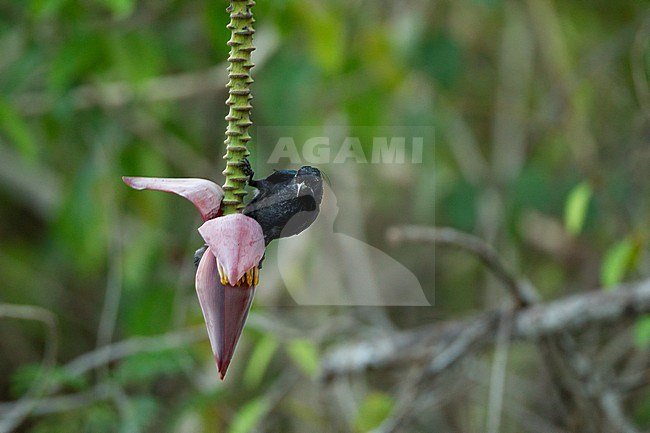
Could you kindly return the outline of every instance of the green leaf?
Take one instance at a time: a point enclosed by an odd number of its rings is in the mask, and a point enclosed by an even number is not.
[[[634,412],[634,419],[639,428],[646,430],[650,425],[650,394],[643,394],[635,397]]]
[[[629,238],[626,238],[615,245],[607,251],[601,267],[601,282],[604,288],[612,288],[621,282],[627,271],[633,266],[638,249],[638,245]]]
[[[124,420],[117,412],[113,403],[99,402],[99,403],[77,410],[72,410],[53,415],[47,416],[38,421],[28,430],[24,430],[32,433],[68,433],[72,432],[113,433],[120,431],[119,426],[124,425]],[[148,412],[137,403],[137,397],[135,402],[130,401],[129,403],[133,403],[135,412],[140,411],[139,417],[145,416]]]
[[[96,433],[104,433],[115,432],[117,426],[120,422],[119,416],[114,408],[110,404],[100,403],[84,410],[77,411],[77,415],[83,418],[83,423],[85,426],[85,431]]]
[[[0,133],[6,136],[10,144],[20,153],[22,157],[28,160],[34,160],[37,154],[38,149],[35,141],[25,120],[21,118],[12,106],[0,100]]]
[[[123,319],[121,325],[123,329],[133,335],[154,335],[159,334],[161,329],[167,329],[171,324],[174,305],[174,301],[176,294],[176,286],[167,282],[159,282],[155,285],[153,282],[148,285],[136,286],[129,287],[129,292],[124,291],[123,304]]]
[[[25,394],[36,380],[43,380],[42,373],[42,364],[26,364],[18,368],[11,376],[11,395],[16,398]],[[63,367],[57,366],[47,371],[47,379],[49,386],[61,387],[73,390],[80,390],[88,386],[87,378],[80,376],[73,376]]]
[[[295,364],[309,377],[313,377],[317,374],[319,367],[319,360],[318,351],[314,344],[311,341],[303,339],[297,339],[289,342],[287,346],[287,352]]]
[[[160,74],[162,70],[162,60],[164,56],[158,40],[155,37],[144,32],[129,33],[113,37],[109,40],[107,44],[114,66],[122,77],[131,83],[136,84],[142,83],[145,79]]]
[[[445,33],[437,33],[423,39],[414,59],[414,63],[428,73],[443,88],[447,90],[452,89],[462,75],[463,66],[462,51],[460,44],[452,37]]]
[[[4,58],[0,81],[0,95],[5,95],[5,102],[14,107],[16,111],[20,112],[20,108],[25,108],[25,106],[16,105],[14,106],[13,101],[9,102],[9,98],[19,94],[31,90],[35,80],[39,75],[39,69],[43,64],[43,53],[40,44],[18,53],[18,46],[24,42],[24,31],[18,27],[14,27],[12,31],[2,30],[5,34],[0,37],[0,52],[7,53]],[[16,52],[13,56],[9,53]]]
[[[48,76],[48,84],[49,90],[57,94],[65,91],[74,84],[82,81],[89,76],[97,73],[105,59],[104,39],[97,34],[90,32],[84,32],[78,31],[66,41],[56,53],[56,56],[50,64],[50,70]]]
[[[249,433],[253,431],[270,409],[269,402],[263,398],[258,398],[260,399],[253,400],[244,405],[241,409],[235,416],[230,426],[229,433]]]
[[[306,40],[309,54],[314,64],[327,73],[334,73],[342,67],[344,61],[345,47],[344,33],[341,32],[341,25],[340,20],[332,11],[327,8],[315,7],[317,8],[305,8],[303,4],[298,1],[291,2],[291,11],[297,21],[303,24],[306,31]]]
[[[145,383],[154,379],[160,376],[176,374],[183,370],[185,365],[185,357],[182,352],[168,350],[168,351],[153,353],[143,353],[135,355],[122,361],[116,371],[115,376],[119,383],[126,385],[132,383]]]
[[[255,346],[248,363],[243,379],[245,386],[249,388],[256,388],[261,382],[267,369],[269,364],[277,350],[279,345],[276,339],[271,336],[272,335],[265,334],[259,342]]]
[[[88,160],[88,163],[74,173],[75,178],[73,183],[66,190],[67,194],[60,206],[60,212],[54,226],[56,238],[67,250],[72,260],[72,264],[76,266],[79,271],[96,270],[106,264],[107,244],[109,234],[107,230],[111,204],[110,199],[114,185],[113,181],[104,177],[97,163]]]
[[[495,8],[501,5],[502,4],[502,0],[473,0],[473,3],[479,6],[484,6],[490,8]]]
[[[159,232],[151,225],[142,224],[137,231],[133,233],[129,240],[128,246],[124,252],[124,262],[130,265],[124,269],[124,285],[126,290],[136,290],[140,288],[151,286],[152,276],[152,272],[163,248],[162,239]]]
[[[135,5],[135,0],[101,0],[102,5],[103,4],[111,10],[115,16],[122,18],[128,16],[133,12]]]
[[[575,236],[581,232],[586,218],[588,207],[592,194],[592,190],[589,184],[585,182],[579,184],[570,192],[565,205],[565,227],[568,233]]]
[[[57,13],[69,0],[32,0],[30,3],[30,11],[35,17],[40,18],[45,18]]]
[[[158,404],[155,398],[148,396],[136,396],[127,400],[128,409],[125,414],[126,416],[125,422],[122,423],[120,432],[126,433],[130,433],[134,431],[147,431],[148,427],[154,422],[158,411]]]
[[[469,231],[473,231],[477,220],[477,212],[478,188],[468,182],[460,181],[454,184],[447,196],[442,199],[446,213],[449,220],[454,222],[454,226],[462,230]]]
[[[634,341],[636,346],[640,349],[645,350],[650,348],[650,315],[646,315],[637,319],[635,323],[634,330]]]
[[[374,392],[368,394],[361,405],[355,419],[355,431],[359,433],[367,432],[373,430],[388,418],[393,409],[394,405],[393,399],[387,394],[378,392]]]
[[[326,72],[331,73],[338,71],[343,63],[345,48],[343,34],[340,30],[340,23],[336,16],[324,13],[315,14],[313,8],[308,15],[311,18],[309,24],[309,33],[311,40],[311,53],[317,64]]]

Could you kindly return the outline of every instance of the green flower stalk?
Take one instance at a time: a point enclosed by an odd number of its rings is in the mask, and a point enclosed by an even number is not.
[[[281,170],[262,180],[252,181],[253,174],[246,160],[249,155],[247,145],[251,138],[248,132],[250,125],[251,97],[250,86],[253,81],[250,75],[254,19],[251,10],[255,3],[251,0],[230,0],[229,12],[231,20],[228,26],[232,34],[228,44],[231,48],[229,59],[229,97],[226,103],[229,107],[227,119],[225,185],[221,188],[209,180],[192,178],[123,177],[124,183],[137,190],[152,190],[173,193],[190,200],[198,209],[205,223],[198,229],[206,245],[196,253],[197,270],[195,283],[200,306],[205,319],[209,340],[221,379],[225,376],[244,326],[259,279],[259,272],[267,244],[272,240],[297,234],[307,228],[317,217],[322,196],[322,181],[320,171],[312,167],[303,167],[299,170]],[[242,212],[246,183],[259,190],[269,204]],[[256,204],[257,195],[250,203]]]
[[[250,101],[252,97],[250,87],[253,81],[250,74],[250,69],[254,66],[251,60],[251,52],[255,49],[252,44],[254,31],[253,26],[254,20],[251,8],[256,4],[253,0],[230,0],[230,4],[227,10],[231,19],[228,27],[231,31],[231,39],[227,42],[231,48],[228,60],[229,82],[227,86],[229,90],[229,97],[226,102],[229,107],[229,112],[227,116],[226,145],[226,168],[223,173],[226,178],[223,188],[225,195],[223,199],[223,215],[237,213],[244,207],[243,200],[247,193],[245,188],[248,178],[243,169],[245,160],[250,154],[246,145],[251,139],[248,130],[252,123],[250,119],[250,112],[252,108]]]

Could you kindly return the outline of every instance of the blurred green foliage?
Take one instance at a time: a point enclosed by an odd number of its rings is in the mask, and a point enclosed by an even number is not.
[[[331,388],[317,381],[320,354],[333,344],[374,335],[376,312],[360,308],[275,308],[256,305],[226,381],[218,384],[208,342],[128,356],[71,378],[65,364],[101,345],[142,335],[156,335],[203,322],[193,291],[193,252],[201,243],[195,229],[200,221],[192,206],[168,195],[135,193],[121,184],[120,175],[204,177],[221,181],[225,108],[226,2],[211,0],[10,0],[0,6],[0,302],[43,306],[57,315],[59,328],[59,351],[50,386],[65,396],[88,396],[71,410],[42,410],[21,425],[26,432],[134,432],[371,431],[391,414],[395,404],[390,385],[400,381],[399,373],[351,380]],[[344,124],[351,128],[432,125],[436,128],[435,160],[390,171],[376,165],[359,166],[355,175],[362,188],[353,208],[341,207],[340,222],[360,215],[363,238],[400,261],[417,275],[434,309],[389,308],[384,311],[393,327],[408,327],[459,316],[502,301],[502,294],[478,263],[458,251],[437,250],[434,264],[432,246],[390,247],[384,238],[387,226],[414,223],[454,227],[487,238],[520,275],[526,275],[548,299],[648,275],[648,222],[650,217],[648,35],[643,26],[650,13],[646,2],[468,0],[431,2],[260,0],[255,8],[261,60],[255,70],[253,119],[256,125],[288,126]],[[3,319],[0,328],[0,399],[18,399],[38,376],[44,336],[40,326]],[[547,391],[527,359],[512,359],[512,369],[530,380],[530,406]],[[650,407],[647,396],[630,402],[638,422],[648,426]],[[639,350],[646,350],[650,336],[646,317],[638,322],[634,335]],[[452,417],[432,416],[424,431],[451,431]],[[263,157],[271,151],[265,142],[254,141],[253,158],[264,171]],[[504,431],[521,431],[516,416],[504,422]],[[332,176],[332,187],[351,188],[348,182]],[[480,406],[486,390],[479,388],[473,399]]]
[[[383,421],[389,416],[393,408],[393,401],[390,396],[379,392],[375,392],[367,395],[360,407],[356,417],[355,425],[355,431],[360,432],[364,432],[371,431],[380,426]]]

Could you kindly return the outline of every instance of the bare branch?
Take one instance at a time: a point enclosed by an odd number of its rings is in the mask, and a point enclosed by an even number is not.
[[[102,382],[90,390],[77,393],[60,396],[56,396],[48,398],[36,398],[29,401],[33,408],[31,412],[31,416],[40,416],[76,410],[95,404],[96,402],[108,399],[111,395],[111,388],[106,382]],[[14,403],[6,403],[2,406],[10,406]]]
[[[106,108],[114,108],[123,106],[135,101],[155,102],[184,99],[214,92],[224,91],[227,82],[225,72],[228,62],[224,62],[205,70],[152,78],[137,86],[127,82],[116,82],[97,85],[83,85],[71,91],[69,95],[75,110],[83,110],[98,106]],[[14,104],[20,113],[29,116],[41,115],[52,110],[56,101],[46,93],[35,92],[20,95],[15,99]],[[278,38],[274,30],[270,28],[262,28],[257,32],[256,39],[259,50],[255,52],[254,61],[259,67],[274,54],[278,45]]]
[[[496,349],[494,355],[490,377],[489,393],[486,429],[487,433],[499,433],[500,427],[505,389],[508,355],[510,344],[510,336],[512,320],[512,315],[502,314],[498,327],[496,337]]]
[[[139,353],[154,352],[183,347],[207,338],[204,325],[194,327],[159,336],[147,337],[136,337],[99,348],[93,351],[80,356],[66,365],[65,368],[71,376],[79,376],[89,371],[120,359],[128,357]]]
[[[416,243],[433,243],[454,246],[469,252],[478,258],[505,286],[515,301],[518,307],[524,307],[532,304],[537,300],[532,287],[518,281],[502,262],[495,250],[483,240],[475,236],[467,234],[451,228],[440,228],[424,226],[401,226],[391,228],[387,232],[387,237],[390,242],[397,243],[409,242]]]
[[[601,290],[572,296],[548,303],[535,305],[513,313],[508,311],[490,311],[480,314],[477,318],[429,326],[413,331],[399,332],[388,337],[339,347],[325,356],[321,365],[323,379],[330,379],[338,375],[361,372],[368,369],[386,368],[400,363],[430,359],[434,359],[450,347],[450,343],[457,340],[480,324],[482,330],[478,337],[469,344],[462,345],[462,351],[454,356],[455,360],[496,341],[498,324],[504,314],[513,314],[512,335],[513,340],[531,340],[560,333],[580,330],[592,325],[612,322],[650,312],[650,279],[634,283],[624,284],[612,291],[605,292]],[[444,362],[443,368],[433,368],[434,373],[440,372],[450,365]]]
[[[558,374],[556,386],[567,389],[574,405],[586,416],[583,422],[592,423],[588,430],[596,428],[598,420],[589,414],[599,409],[613,428],[622,433],[635,433],[636,429],[626,417],[621,406],[619,397],[610,386],[598,380],[589,360],[580,354],[568,332],[584,328],[594,323],[612,321],[650,310],[650,282],[646,281],[631,285],[623,286],[614,294],[598,292],[570,297],[543,305],[533,305],[537,298],[507,270],[494,249],[480,239],[452,229],[415,226],[406,226],[389,230],[388,237],[392,242],[422,242],[439,243],[459,247],[473,254],[503,282],[519,306],[529,306],[527,310],[518,310],[513,324],[512,337],[522,339],[538,338],[543,354],[552,365],[552,374]],[[472,345],[464,345],[456,359],[470,353],[472,349],[488,343],[499,343],[500,339],[496,324],[506,319],[505,312],[500,312],[501,321],[492,321],[489,316],[483,315],[490,329],[485,328],[485,338]],[[498,431],[501,407],[496,395],[491,394],[490,403],[496,402],[489,412],[488,427],[490,431]],[[443,340],[455,339],[463,334],[451,328]],[[438,357],[435,343],[426,356]],[[470,330],[474,323],[456,324]],[[430,373],[440,373],[443,369],[430,369]],[[399,353],[409,353],[413,350],[403,350]],[[325,376],[333,376],[330,371]]]
[[[94,85],[82,85],[72,90],[69,95],[73,107],[77,110],[83,110],[98,106],[106,108],[114,108],[123,106],[135,100],[140,100],[152,102],[183,99],[201,94],[223,90],[226,83],[222,75],[226,64],[220,64],[207,70],[153,78],[145,82],[137,89],[128,82],[117,82]],[[35,116],[47,113],[53,109],[55,101],[49,94],[37,92],[19,95],[15,100],[15,105],[22,114],[29,116]]]
[[[600,398],[600,405],[608,420],[620,433],[638,433],[639,431],[626,417],[621,406],[620,396],[615,393],[610,391],[605,391]]]
[[[207,339],[206,329],[202,325],[158,336],[148,337],[137,337],[102,347],[82,355],[66,364],[64,368],[70,378],[74,378],[118,360],[141,353],[154,352],[183,347]],[[0,403],[0,412],[5,423],[10,422],[10,414],[20,412],[21,418],[14,418],[18,423],[12,422],[10,429],[4,430],[5,424],[0,424],[0,432],[9,432],[32,412],[36,414],[44,414],[65,411],[90,404],[95,401],[102,400],[113,396],[112,391],[106,389],[105,385],[100,384],[92,391],[66,396],[57,396],[49,398],[42,398],[60,391],[57,386],[51,386],[41,379],[38,393],[29,392],[22,399],[15,402]],[[0,317],[9,316],[4,305],[0,304]],[[30,313],[26,311],[23,315]],[[86,399],[89,403],[84,403]]]
[[[23,305],[0,304],[0,318],[10,318],[22,320],[30,320],[42,322],[46,326],[47,332],[43,357],[41,363],[41,370],[26,393],[20,399],[15,402],[7,412],[3,413],[2,420],[0,420],[0,432],[9,432],[19,425],[30,413],[34,407],[35,401],[46,389],[48,385],[48,372],[55,365],[58,349],[58,334],[56,318],[52,312],[37,306]]]

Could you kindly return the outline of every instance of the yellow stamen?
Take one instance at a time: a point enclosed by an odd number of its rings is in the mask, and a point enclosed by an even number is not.
[[[238,281],[234,282],[230,282],[223,266],[217,261],[217,265],[221,284],[225,285],[229,285],[238,287],[242,285],[255,286],[259,283],[259,267],[254,267],[247,271]]]
[[[249,286],[252,284],[252,270],[250,270],[246,272],[245,277],[246,281]]]
[[[226,274],[225,270],[219,261],[217,259],[218,274],[219,272],[220,277],[220,281],[222,285],[227,285],[228,283],[228,278]]]

